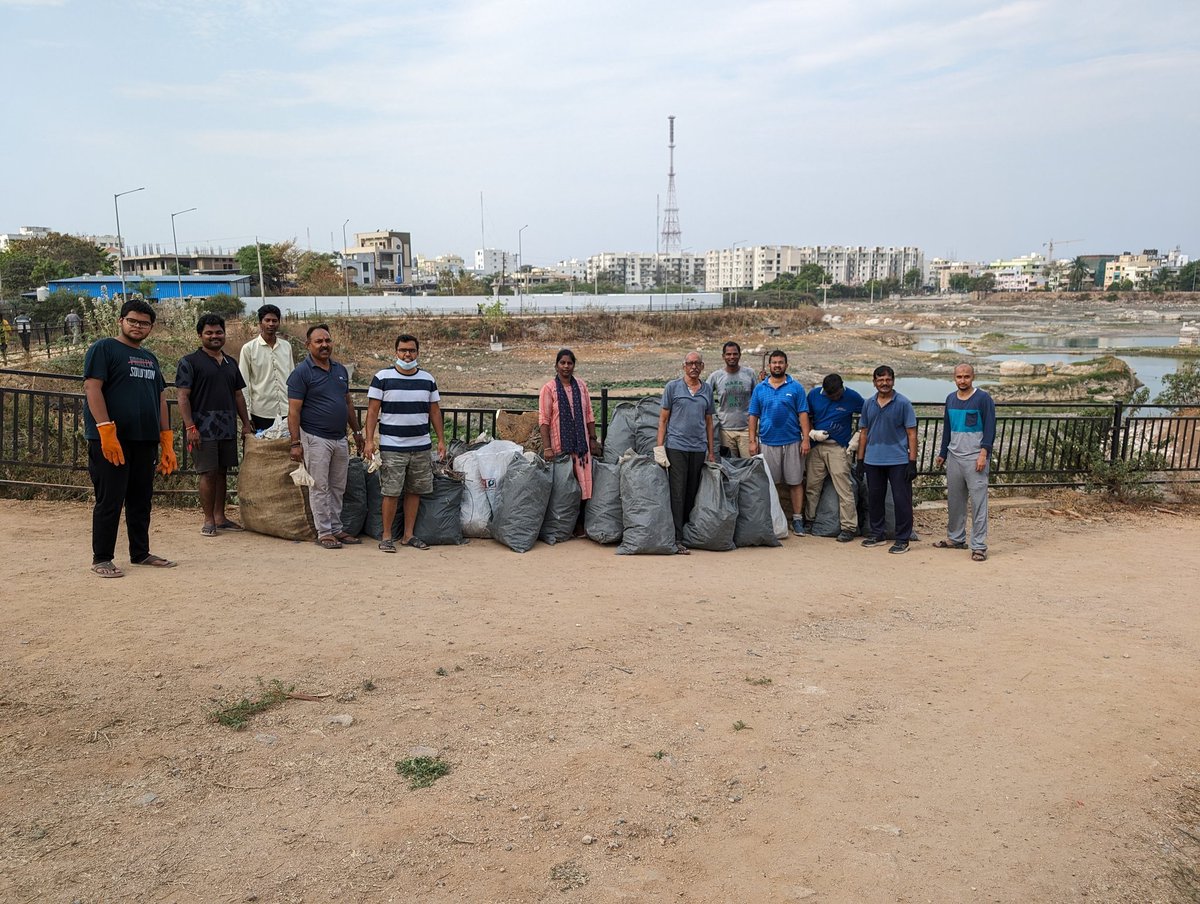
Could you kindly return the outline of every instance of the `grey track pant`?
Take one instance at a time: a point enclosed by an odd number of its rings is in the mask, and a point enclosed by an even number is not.
[[[347,479],[349,452],[346,439],[330,440],[301,431],[305,467],[314,479],[315,483],[310,489],[309,498],[318,537],[335,536],[342,531],[341,512]]]
[[[981,472],[975,471],[975,457],[961,459],[952,455],[945,461],[948,502],[948,538],[955,543],[967,542],[966,522],[968,499],[970,504],[970,528],[969,547],[973,550],[987,550],[987,492],[990,464]]]

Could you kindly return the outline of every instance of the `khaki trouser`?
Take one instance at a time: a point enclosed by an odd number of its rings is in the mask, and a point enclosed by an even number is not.
[[[849,460],[845,448],[834,441],[829,440],[821,443],[814,443],[807,458],[806,480],[805,517],[809,522],[815,520],[824,482],[827,476],[832,480],[839,502],[840,529],[856,533],[858,526],[858,518]]]
[[[748,429],[736,430],[727,430],[722,428],[719,432],[719,445],[729,449],[733,458],[750,458]]]

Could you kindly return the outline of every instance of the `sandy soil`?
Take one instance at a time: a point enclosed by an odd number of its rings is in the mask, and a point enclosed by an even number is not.
[[[517,555],[489,541],[385,557],[370,545],[333,552],[250,534],[201,539],[194,511],[155,512],[154,549],[182,562],[177,570],[132,569],[125,579],[104,582],[86,571],[89,510],[84,504],[0,501],[3,687],[0,693],[0,899],[7,901],[346,901],[1183,902],[1200,900],[1200,635],[1194,569],[1200,526],[1195,514],[1075,511],[1069,497],[1046,506],[997,512],[987,564],[919,542],[906,557],[813,538],[789,539],[782,548],[664,558],[622,558],[585,540]],[[259,678],[327,699],[287,701],[236,732],[208,721],[213,708],[259,692]],[[438,751],[452,770],[429,789],[410,790],[394,765],[422,745]],[[927,510],[917,521],[929,539],[939,535],[942,514]]]

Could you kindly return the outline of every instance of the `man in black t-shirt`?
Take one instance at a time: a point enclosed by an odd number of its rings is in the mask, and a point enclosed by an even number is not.
[[[187,449],[192,452],[196,469],[200,476],[200,496],[204,517],[201,534],[206,537],[215,537],[218,531],[242,531],[242,526],[226,517],[228,468],[238,465],[237,426],[241,421],[243,435],[253,435],[254,430],[249,418],[242,390],[246,385],[236,361],[222,352],[225,339],[225,320],[216,314],[206,313],[199,318],[196,329],[201,341],[201,348],[180,360],[176,375],[179,408],[185,427]]]
[[[124,512],[132,564],[169,568],[177,564],[149,551],[149,531],[155,462],[161,444],[158,472],[170,475],[177,467],[165,396],[165,383],[156,355],[140,346],[151,332],[156,318],[155,310],[144,300],[129,300],[121,307],[118,337],[100,339],[87,349],[84,366],[85,409],[84,413],[90,475],[94,485],[96,501],[93,516],[93,573],[106,578],[120,578],[125,574],[113,561],[122,508]]]

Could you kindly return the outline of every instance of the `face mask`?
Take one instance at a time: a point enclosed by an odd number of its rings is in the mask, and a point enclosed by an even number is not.
[[[419,365],[418,360],[414,359],[410,363],[398,358],[396,360],[396,367],[403,371],[412,371],[418,369]]]

